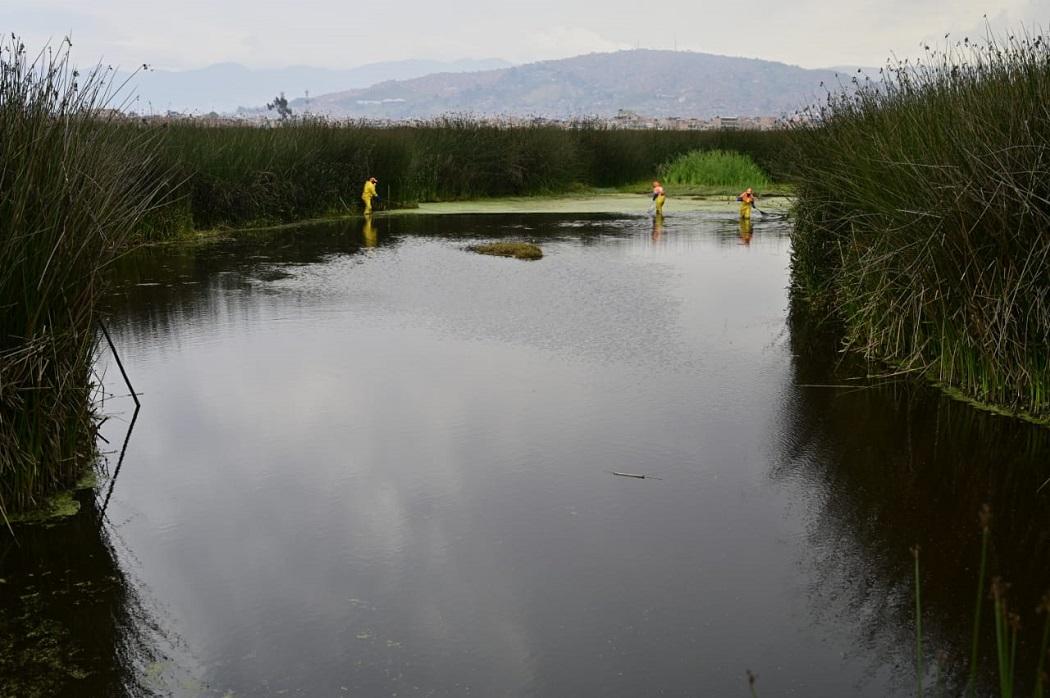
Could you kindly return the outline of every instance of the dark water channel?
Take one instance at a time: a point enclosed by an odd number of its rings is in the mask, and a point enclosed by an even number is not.
[[[111,305],[111,331],[143,403],[118,473],[115,467],[133,409],[111,358],[104,352],[107,476],[74,521],[0,542],[1,695],[109,694],[372,696],[747,696],[749,668],[760,696],[914,695],[912,544],[921,545],[928,684],[935,680],[934,653],[942,652],[946,681],[968,653],[978,558],[978,508],[988,502],[995,512],[990,566],[1012,582],[1010,595],[1026,618],[1019,662],[1029,682],[1040,627],[1032,609],[1050,581],[1050,500],[1048,431],[980,412],[893,377],[870,381],[824,337],[788,318],[789,241],[785,224],[758,222],[751,237],[726,218],[700,211],[669,218],[656,236],[648,219],[557,215],[403,217],[257,233],[199,246],[144,249],[122,260]],[[463,251],[468,242],[510,237],[540,240],[547,256],[537,263],[486,257]],[[654,475],[644,480],[618,477],[612,471]]]

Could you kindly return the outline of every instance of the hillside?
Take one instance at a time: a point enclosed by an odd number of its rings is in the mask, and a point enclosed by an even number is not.
[[[195,70],[179,71],[152,70],[135,75],[127,87],[135,98],[130,108],[139,113],[163,113],[170,110],[188,113],[231,112],[242,106],[250,107],[264,104],[282,91],[290,98],[303,96],[308,89],[310,95],[369,86],[383,81],[404,80],[438,72],[476,71],[508,67],[509,63],[498,59],[484,60],[463,60],[451,62],[411,59],[370,64],[348,69],[332,69],[303,66],[269,69],[253,69],[234,63],[222,63]],[[126,76],[118,76],[119,85]]]
[[[689,52],[646,50],[606,52],[500,69],[456,74],[440,73],[408,80],[388,81],[364,88],[319,95],[311,100],[310,111],[333,116],[382,119],[427,118],[449,113],[567,118],[586,116],[613,116],[620,108],[658,117],[676,116],[708,118],[721,115],[755,116],[784,114],[814,100],[820,93],[820,83],[838,80],[831,70],[810,70],[771,61]],[[306,104],[298,99],[291,106],[301,112]]]

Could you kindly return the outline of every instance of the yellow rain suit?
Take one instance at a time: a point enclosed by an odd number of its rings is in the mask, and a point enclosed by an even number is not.
[[[662,210],[666,200],[665,192],[663,187],[657,184],[653,189],[653,199],[655,207],[655,211],[656,215],[662,216],[663,212]]]
[[[364,213],[369,214],[372,212],[372,199],[378,196],[375,183],[371,179],[365,182],[363,191],[361,197],[364,203]]]
[[[737,200],[741,202],[740,207],[740,219],[750,220],[755,197],[750,188],[737,197]]]

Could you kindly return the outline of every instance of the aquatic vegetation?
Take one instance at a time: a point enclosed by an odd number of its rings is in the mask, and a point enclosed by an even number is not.
[[[0,342],[0,517],[41,504],[51,491],[72,485],[95,458],[90,372],[96,344],[95,304],[103,290],[103,269],[119,254],[165,184],[158,174],[163,168],[151,159],[153,136],[145,131],[123,132],[110,126],[104,111],[113,95],[107,72],[98,70],[82,75],[69,64],[67,43],[31,58],[16,38],[0,43]]]
[[[362,183],[370,176],[378,176],[379,210],[408,207],[425,202],[562,193],[586,188],[620,186],[654,177],[661,165],[688,151],[728,149],[747,154],[770,172],[783,172],[785,132],[643,131],[614,130],[588,124],[572,129],[541,125],[506,127],[449,118],[422,124],[380,127],[366,123],[331,123],[316,119],[290,120],[268,129],[250,125],[211,127],[184,121],[159,127],[125,123],[118,128],[129,137],[146,130],[162,139],[161,159],[177,173],[182,184],[169,205],[151,213],[139,229],[145,239],[173,237],[193,229],[288,222],[330,214],[360,211]]]
[[[542,258],[543,254],[541,248],[533,244],[522,242],[497,242],[470,246],[466,249],[480,254],[498,256],[511,257],[524,260],[537,260]]]
[[[695,150],[679,156],[662,167],[660,171],[662,181],[666,184],[722,187],[739,191],[751,186],[760,192],[768,188],[770,184],[768,176],[758,168],[749,156],[731,151],[717,150]]]
[[[940,51],[928,48],[924,60],[887,64],[882,81],[855,78],[851,91],[828,95],[827,103],[811,112],[812,121],[793,131],[798,223],[793,239],[793,294],[796,301],[842,322],[845,345],[870,358],[957,389],[974,399],[1044,420],[1050,417],[1050,234],[1050,48],[1045,37],[1021,35],[978,43],[964,39]]]

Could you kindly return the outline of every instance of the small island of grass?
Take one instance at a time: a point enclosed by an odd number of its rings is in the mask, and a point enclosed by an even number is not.
[[[534,244],[521,242],[497,242],[469,246],[468,250],[476,253],[489,255],[509,257],[526,260],[537,260],[543,257],[542,250]]]

